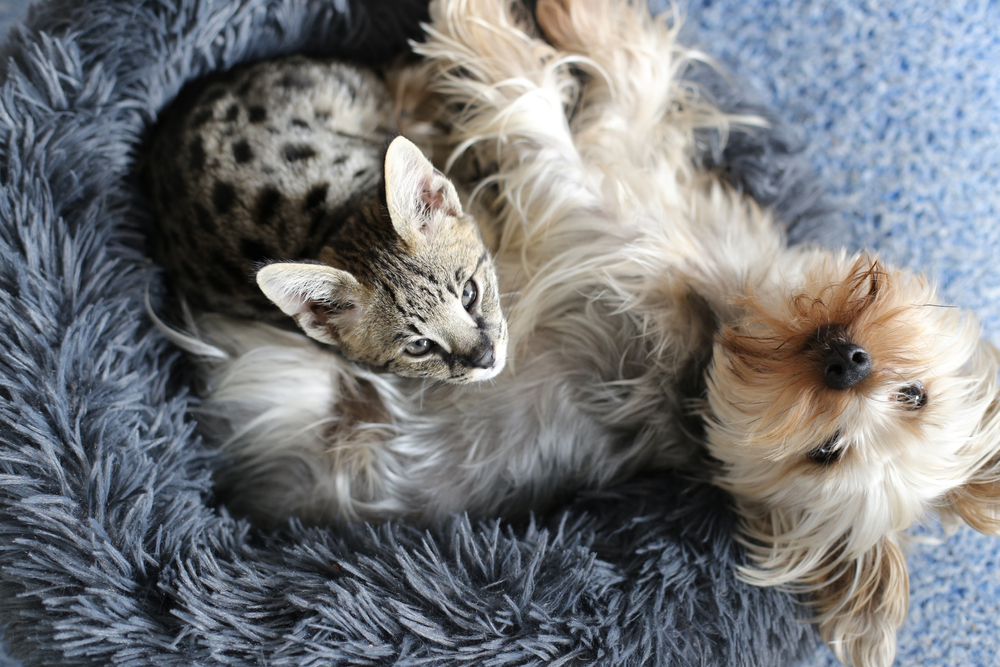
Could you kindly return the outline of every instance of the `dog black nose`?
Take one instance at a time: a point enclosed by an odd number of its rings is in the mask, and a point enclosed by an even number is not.
[[[495,362],[495,357],[493,345],[489,344],[479,358],[471,362],[472,367],[483,368],[485,369],[492,368]]]
[[[830,351],[823,363],[823,373],[825,384],[831,388],[840,390],[849,388],[866,378],[870,373],[872,364],[870,355],[862,347],[849,343],[833,342],[829,344]]]

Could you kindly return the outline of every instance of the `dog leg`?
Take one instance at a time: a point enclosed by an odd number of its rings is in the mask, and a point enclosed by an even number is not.
[[[707,61],[704,54],[682,46],[676,39],[681,20],[676,16],[651,16],[644,2],[623,0],[538,0],[537,11],[538,25],[555,48],[578,56],[575,64],[589,74],[573,125],[581,148],[586,145],[607,155],[615,153],[628,155],[631,161],[644,163],[653,157],[676,152],[688,158],[693,150],[694,129],[709,127],[725,132],[727,123],[742,119],[728,118],[703,99],[692,85],[683,79],[684,72],[693,61]]]
[[[427,41],[414,47],[436,71],[435,88],[454,112],[448,119],[455,155],[472,153],[486,173],[475,174],[481,180],[477,196],[491,199],[485,203],[500,220],[501,232],[497,255],[522,258],[523,276],[536,275],[540,266],[573,245],[580,246],[587,240],[586,226],[576,223],[562,229],[559,222],[580,217],[578,212],[601,208],[600,174],[586,166],[576,147],[566,118],[578,95],[579,82],[559,53],[539,37],[532,21],[522,5],[504,0],[456,0],[431,3],[432,24]]]

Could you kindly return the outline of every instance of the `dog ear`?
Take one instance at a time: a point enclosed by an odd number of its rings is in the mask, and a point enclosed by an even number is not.
[[[841,662],[859,667],[890,667],[896,654],[896,634],[907,613],[909,598],[908,576],[904,554],[898,545],[895,536],[890,535],[885,537],[860,557],[845,562],[835,553],[826,566],[818,569],[810,586],[813,590],[813,604],[818,613],[816,619],[821,636]]]
[[[974,529],[984,533],[1000,536],[1000,456],[978,471],[972,480],[952,492],[950,499],[950,509]]]
[[[995,385],[990,385],[993,397],[980,422],[978,430],[973,440],[973,449],[979,461],[967,480],[948,494],[946,507],[941,511],[944,519],[949,514],[959,517],[974,529],[984,533],[1000,536],[1000,395]],[[983,340],[981,348],[989,360],[987,373],[995,374],[1000,363],[1000,351],[991,343]]]
[[[946,511],[958,516],[974,529],[983,533],[1000,536],[1000,432],[996,425],[1000,423],[1000,401],[995,400],[990,407],[984,421],[988,426],[982,429],[981,437],[989,441],[986,449],[993,454],[974,471],[966,483],[950,492]]]
[[[899,535],[893,531],[881,536],[870,546],[851,544],[851,533],[830,534],[823,517],[814,517],[811,526],[805,513],[786,513],[738,501],[742,522],[739,539],[749,550],[749,556],[756,565],[741,568],[740,579],[759,586],[776,586],[811,597],[808,603],[815,613],[811,621],[816,624],[823,639],[841,662],[858,667],[890,667],[896,654],[896,634],[905,619],[909,601],[909,585],[905,557],[899,545]]]

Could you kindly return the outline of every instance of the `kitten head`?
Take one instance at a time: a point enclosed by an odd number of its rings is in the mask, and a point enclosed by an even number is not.
[[[464,213],[454,186],[406,139],[398,136],[388,147],[385,160],[385,201],[372,204],[364,235],[350,240],[351,248],[325,247],[320,263],[270,263],[259,269],[256,276],[259,287],[282,311],[293,317],[305,333],[316,340],[336,346],[348,358],[407,377],[438,379],[455,384],[489,379],[501,371],[506,361],[507,327],[501,308],[495,265],[473,219]]]
[[[719,482],[735,495],[743,521],[742,533],[755,564],[744,571],[745,578],[760,585],[782,585],[812,594],[821,633],[840,660],[865,667],[888,667],[895,653],[895,633],[906,615],[908,590],[905,561],[899,546],[903,531],[933,510],[964,519],[979,530],[1000,534],[1000,422],[997,385],[998,351],[981,340],[973,317],[938,302],[933,288],[923,277],[896,270],[871,257],[813,251],[774,283],[755,286],[737,304],[743,316],[719,333],[708,380],[709,450],[722,465]]]

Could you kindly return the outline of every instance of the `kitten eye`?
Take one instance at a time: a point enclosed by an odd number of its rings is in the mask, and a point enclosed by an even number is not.
[[[476,300],[478,295],[478,291],[475,282],[470,279],[464,286],[461,297],[461,303],[466,310],[469,310]]]
[[[408,354],[415,357],[426,355],[433,348],[433,343],[429,339],[423,338],[412,342],[405,346],[404,350]]]
[[[807,457],[814,462],[825,465],[831,464],[836,462],[841,458],[842,452],[842,448],[836,447],[841,437],[839,430],[835,435],[821,445],[807,454]]]
[[[897,402],[902,403],[905,408],[913,410],[923,408],[927,402],[927,394],[925,389],[921,382],[917,381],[913,383],[902,387],[897,392],[894,397]]]

